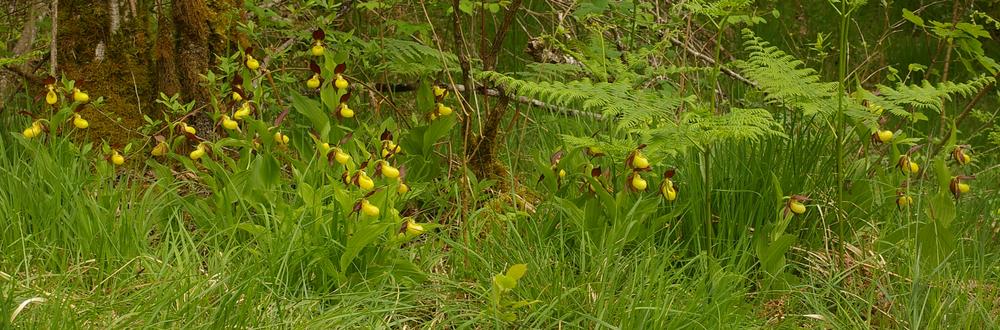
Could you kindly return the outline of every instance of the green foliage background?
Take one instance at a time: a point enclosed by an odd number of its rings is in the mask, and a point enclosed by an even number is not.
[[[210,97],[206,103],[184,103],[175,95],[160,95],[128,138],[73,127],[69,121],[76,112],[88,118],[112,113],[100,94],[89,104],[71,101],[77,77],[60,76],[52,88],[60,102],[46,106],[45,87],[31,77],[43,74],[50,37],[41,34],[28,54],[14,54],[11,47],[27,23],[47,32],[52,19],[22,17],[18,1],[0,21],[0,64],[5,107],[0,110],[0,248],[0,322],[4,327],[201,328],[564,328],[989,328],[1000,320],[1000,200],[998,100],[1000,1],[610,1],[509,1],[289,0],[244,2],[230,31],[214,31],[227,39],[199,84]],[[475,167],[482,143],[495,143],[491,171]],[[219,126],[245,103],[254,110],[232,130]],[[217,124],[189,135],[182,129],[197,114]],[[35,122],[47,128],[39,137],[21,133]],[[403,169],[400,179],[381,175],[384,165]],[[158,1],[137,1],[153,18]],[[108,161],[114,151],[126,155],[124,166]],[[248,55],[264,62],[262,70],[247,66]],[[162,142],[169,148],[165,157],[150,154]],[[313,75],[324,82],[318,89],[304,86]],[[358,183],[362,176],[373,177],[373,190]],[[338,75],[350,82],[349,89],[335,87]],[[317,41],[326,48],[321,56],[310,53]],[[331,149],[352,157],[339,164]],[[511,16],[506,36],[493,42]],[[647,169],[634,165],[639,157],[649,160]],[[339,116],[348,105],[356,116]]]

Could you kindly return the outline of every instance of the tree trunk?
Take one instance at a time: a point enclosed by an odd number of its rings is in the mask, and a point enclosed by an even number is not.
[[[468,151],[468,158],[470,162],[470,167],[475,175],[481,179],[497,179],[506,177],[508,171],[498,158],[498,139],[501,139],[503,135],[498,134],[501,124],[509,106],[509,97],[505,96],[500,96],[498,102],[491,108],[486,111],[485,118],[481,128],[481,135],[475,136]]]
[[[484,100],[485,112],[485,120],[480,128],[481,134],[469,138],[471,121],[468,117],[463,124],[463,130],[467,139],[471,140],[471,147],[466,146],[466,155],[473,173],[480,179],[499,179],[507,176],[509,170],[498,160],[498,140],[502,140],[503,136],[499,134],[499,127],[508,109],[510,101],[510,97],[501,92],[498,101],[491,108],[489,102]],[[504,39],[521,7],[522,0],[514,0],[508,7],[500,24],[497,28],[492,40],[487,48],[485,36],[481,36],[481,44],[479,48],[480,57],[483,62],[483,71],[492,71],[496,69],[499,54],[502,49]],[[472,93],[473,86],[468,78],[469,72],[467,60],[463,64],[463,74],[466,78],[465,85],[470,87],[466,94]],[[456,49],[461,52],[463,48],[462,39],[456,36]],[[457,12],[455,18],[456,33],[460,32],[461,26]],[[459,5],[457,0],[455,6],[456,11]]]
[[[106,139],[117,148],[140,135],[136,130],[144,124],[143,114],[155,118],[163,118],[155,101],[161,91],[169,96],[179,92],[185,102],[196,101],[196,108],[206,106],[210,96],[200,83],[200,75],[206,73],[212,65],[212,51],[224,51],[228,46],[225,35],[213,35],[212,31],[228,31],[228,26],[214,27],[212,19],[218,11],[233,8],[235,0],[211,1],[217,8],[209,7],[204,0],[159,0],[154,3],[149,0],[61,0],[58,9],[58,66],[60,75],[77,81],[80,88],[89,92],[93,98],[104,97],[104,105],[99,107],[87,106],[81,114],[91,122],[90,138]],[[193,124],[202,132],[211,133],[211,120],[204,116],[196,117]],[[152,35],[150,21],[155,21],[158,33]],[[211,49],[214,41],[217,49]]]
[[[147,14],[142,12],[121,9],[123,0],[63,0],[58,3],[58,18],[57,67],[61,70],[57,74],[76,81],[79,88],[86,91],[94,98],[104,97],[104,104],[100,107],[88,106],[80,113],[91,122],[91,138],[108,139],[111,144],[119,147],[135,136],[134,130],[143,124],[143,112],[149,110],[154,95],[151,83],[153,76],[150,71],[151,58],[147,56],[150,42],[145,30]]]
[[[26,13],[20,37],[15,43],[8,42],[7,46],[15,57],[21,56],[32,50],[35,41],[38,35],[38,21],[44,18],[45,8],[45,4],[41,2],[35,2],[25,9]],[[0,113],[4,109],[5,98],[14,90],[20,87],[20,77],[16,74],[6,71],[0,71]],[[33,63],[20,64],[15,64],[10,70],[15,72],[26,73],[30,72]],[[14,16],[17,11],[22,9],[16,7],[12,4],[7,15]]]

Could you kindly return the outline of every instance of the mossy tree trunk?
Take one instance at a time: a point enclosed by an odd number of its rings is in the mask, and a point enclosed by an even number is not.
[[[113,146],[121,146],[140,135],[137,129],[144,124],[143,115],[162,119],[159,106],[155,102],[161,91],[169,96],[179,92],[185,102],[196,101],[196,108],[206,106],[210,95],[199,83],[212,64],[212,51],[226,51],[226,35],[213,34],[213,31],[227,31],[227,26],[213,26],[213,19],[219,11],[229,11],[235,8],[235,0],[214,0],[211,7],[203,0],[60,0],[58,6],[58,75],[81,82],[81,88],[87,90],[93,98],[104,97],[104,105],[100,107],[89,106],[81,113],[91,121],[92,127],[89,131],[92,138],[107,139]],[[211,122],[206,116],[195,116],[195,125],[203,132],[211,132]]]
[[[491,105],[489,101],[484,100],[483,105],[485,109],[482,113],[483,120],[480,129],[480,134],[476,135],[471,134],[471,119],[467,117],[463,125],[463,131],[466,135],[465,140],[468,144],[465,149],[470,169],[479,178],[497,179],[505,177],[508,173],[507,169],[500,161],[498,155],[499,143],[503,138],[499,131],[510,104],[510,97],[502,92],[496,102]],[[514,0],[508,7],[501,22],[497,27],[492,40],[487,47],[485,40],[480,43],[479,56],[482,61],[484,71],[496,70],[499,54],[502,49],[504,40],[514,21],[515,17],[520,9],[522,0]],[[467,86],[471,86],[470,71],[467,55],[463,52],[465,41],[461,31],[462,26],[459,12],[459,1],[454,1],[454,20],[456,32],[456,47],[462,64],[463,80]],[[463,97],[466,101],[473,99],[467,95]],[[464,107],[469,108],[468,103]],[[481,38],[487,37],[482,34]]]

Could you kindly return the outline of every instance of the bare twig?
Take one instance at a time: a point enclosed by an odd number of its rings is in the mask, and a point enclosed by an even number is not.
[[[522,0],[514,0],[509,6],[505,14],[502,22],[500,26],[497,30],[493,40],[491,43],[491,48],[482,57],[484,64],[484,70],[491,71],[495,69],[498,55],[502,48],[503,41],[521,5]]]
[[[597,113],[562,107],[546,103],[540,100],[530,98],[523,96],[518,96],[510,95],[511,100],[520,103],[542,108],[554,113],[571,116],[587,117],[598,120],[603,120],[604,116]],[[499,96],[502,94],[500,90],[489,88],[477,88],[476,91],[488,96]],[[464,92],[469,89],[464,85],[459,84],[454,86],[454,89],[460,92]]]
[[[706,62],[711,65],[715,65],[716,63],[714,59],[690,47],[681,41],[674,37],[668,37],[671,42],[672,43],[682,48],[690,54]],[[725,67],[721,67],[721,71],[727,75],[737,80],[747,84],[755,88],[759,88],[756,82],[754,82],[746,78],[734,71]]]
[[[547,103],[543,101],[522,96],[519,96],[507,93],[512,101],[545,109],[553,113],[565,115],[591,118],[597,120],[605,120],[604,116],[598,113],[564,107]],[[407,92],[412,92],[417,90],[417,84],[365,84],[358,80],[351,88],[364,89],[378,93],[389,91],[396,93]],[[502,95],[505,92],[497,89],[479,86],[471,91],[487,96],[497,97]],[[470,90],[466,85],[462,84],[453,84],[450,89],[458,93],[463,93]],[[388,99],[382,96],[387,101]]]
[[[343,23],[343,19],[353,6],[355,0],[346,0],[342,2],[340,7],[334,20],[338,26]]]
[[[963,110],[955,120],[953,128],[949,128],[948,134],[944,134],[934,150],[934,155],[937,155],[953,132],[952,131],[971,113],[971,111],[985,95],[990,92],[997,83],[995,82],[983,87],[966,105]],[[1000,72],[994,75],[994,80],[1000,79]]]

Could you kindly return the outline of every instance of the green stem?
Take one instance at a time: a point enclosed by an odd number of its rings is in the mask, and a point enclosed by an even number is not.
[[[714,243],[714,233],[712,219],[712,207],[711,202],[712,198],[711,165],[711,145],[706,145],[702,153],[702,165],[704,194],[705,216],[705,220],[707,243],[707,250],[711,256],[712,246]],[[715,116],[720,113],[718,95],[716,95],[716,87],[718,84],[718,78],[721,72],[721,48],[723,33],[725,29],[725,23],[728,17],[724,17],[721,24],[719,24],[716,36],[716,42],[714,52],[715,67],[711,74],[710,84],[709,88],[712,101],[712,112]]]
[[[711,183],[711,162],[711,147],[707,145],[702,154],[703,178],[705,213],[705,220],[707,243],[707,250],[711,256],[711,254],[714,237],[714,233],[712,221],[711,190],[712,192]]]
[[[847,1],[842,1],[841,4],[840,40],[838,68],[838,107],[836,115],[836,123],[835,142],[837,162],[836,167],[837,199],[837,208],[836,213],[839,227],[843,228],[844,215],[841,209],[844,198],[844,180],[845,176],[844,155],[844,119],[848,50],[848,26],[850,14],[847,6]],[[841,239],[844,239],[842,229],[841,231]]]

